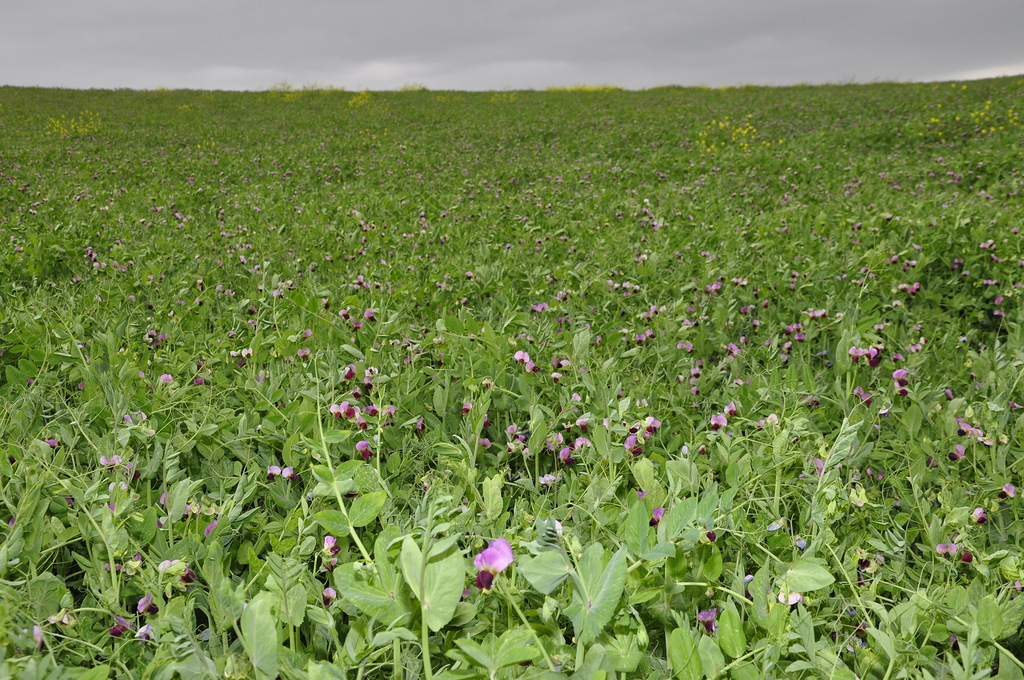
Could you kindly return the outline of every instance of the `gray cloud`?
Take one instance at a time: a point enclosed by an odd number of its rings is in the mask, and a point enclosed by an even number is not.
[[[436,89],[542,88],[554,85],[613,84],[635,89],[662,84],[715,84],[957,79],[1024,72],[1024,43],[1017,34],[1024,23],[1024,4],[1017,0],[861,0],[852,3],[827,0],[588,0],[522,0],[514,4],[473,0],[305,0],[289,3],[260,0],[182,0],[171,4],[141,0],[35,0],[6,6],[0,30],[0,84],[84,87],[263,89],[285,80],[297,85],[312,83],[356,89],[390,89],[416,81]]]

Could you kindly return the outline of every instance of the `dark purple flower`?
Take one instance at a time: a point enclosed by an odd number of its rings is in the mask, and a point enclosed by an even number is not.
[[[128,631],[133,629],[130,623],[120,616],[115,616],[117,623],[109,629],[109,634],[113,637],[120,638]]]
[[[705,629],[708,634],[712,634],[716,632],[718,628],[716,621],[717,613],[717,608],[713,608],[708,610],[700,611],[697,616],[697,621],[704,625]]]
[[[137,609],[138,613],[145,613],[149,615],[154,615],[159,612],[159,608],[153,601],[153,597],[151,593],[147,593],[144,597],[139,600],[137,604]]]
[[[329,607],[337,597],[336,591],[332,587],[328,587],[323,590],[322,595],[322,600],[325,607]]]
[[[665,507],[661,507],[653,509],[652,516],[648,524],[652,527],[658,526],[664,515],[665,511]]]

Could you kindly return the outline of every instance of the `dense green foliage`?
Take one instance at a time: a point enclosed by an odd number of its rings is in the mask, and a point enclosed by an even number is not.
[[[628,91],[354,93],[281,89],[264,93],[0,90],[0,677],[425,677],[854,678],[1022,676],[1021,470],[1024,460],[1023,78],[961,83]]]

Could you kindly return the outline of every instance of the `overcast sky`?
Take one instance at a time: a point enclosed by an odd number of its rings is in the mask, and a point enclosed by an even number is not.
[[[433,89],[496,90],[607,83],[635,90],[660,85],[721,85],[964,79],[1024,73],[1024,0],[487,0],[49,0],[0,0],[0,84],[84,88],[130,88],[265,89],[278,84],[335,86],[349,90],[392,89],[417,82]]]

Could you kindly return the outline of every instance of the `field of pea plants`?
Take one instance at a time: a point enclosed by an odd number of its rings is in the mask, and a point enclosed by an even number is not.
[[[0,678],[428,678],[606,678],[1024,678],[1024,487],[1024,194],[1024,77],[960,83],[492,92],[367,92],[279,87],[265,92],[0,90]]]

